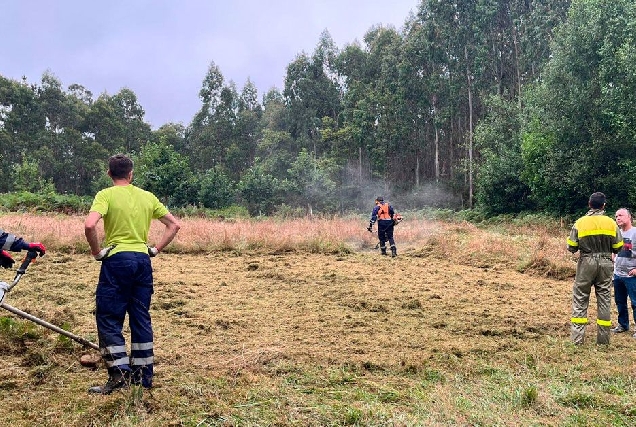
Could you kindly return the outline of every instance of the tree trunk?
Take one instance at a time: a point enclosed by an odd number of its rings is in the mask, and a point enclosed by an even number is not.
[[[518,90],[517,99],[520,107],[521,105],[521,80],[519,60],[518,44],[517,37],[517,31],[516,26],[513,26],[513,41],[515,57],[515,64]]]
[[[420,164],[419,151],[416,155],[416,159],[415,176],[415,187],[418,188],[419,188],[420,184],[419,175],[420,177]]]
[[[435,160],[434,158],[435,166],[435,174],[436,182],[439,182],[440,177],[439,156],[440,156],[439,149],[439,132],[436,124],[435,126]]]
[[[437,97],[434,95],[432,99],[433,112],[432,117],[434,130],[435,134],[434,141],[434,145],[435,151],[434,156],[434,160],[435,178],[436,182],[439,182],[440,176],[440,171],[439,158],[440,154],[439,143],[439,132],[437,124],[436,119],[437,108],[436,107]]]
[[[359,147],[359,184],[363,183],[362,182],[362,147]]]
[[[469,192],[468,197],[468,207],[473,208],[473,116],[472,93],[472,85],[470,71],[468,64],[468,56],[467,47],[465,46],[466,73],[468,89],[469,122],[469,130],[468,153],[469,160],[468,169],[468,188]]]

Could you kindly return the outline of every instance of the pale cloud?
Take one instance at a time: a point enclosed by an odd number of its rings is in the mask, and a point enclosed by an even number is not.
[[[72,0],[53,2],[34,0],[4,0],[0,26],[8,36],[0,46],[0,75],[18,80],[24,75],[32,82],[39,82],[43,72],[49,70],[60,79],[64,87],[77,82],[98,95],[103,92],[114,94],[125,86],[134,91],[146,112],[146,120],[155,127],[168,122],[180,122],[187,125],[200,107],[198,93],[209,65],[213,61],[222,72],[226,82],[234,81],[239,91],[249,77],[257,87],[261,96],[272,87],[282,88],[287,65],[301,52],[312,54],[323,30],[328,29],[338,48],[361,39],[371,27],[378,24],[392,25],[400,29],[410,11],[417,11],[418,0],[321,0],[282,0],[267,2],[256,0],[219,1],[215,0],[112,0],[103,3]]]

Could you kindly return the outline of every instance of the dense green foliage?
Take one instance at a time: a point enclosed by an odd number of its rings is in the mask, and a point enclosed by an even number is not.
[[[16,192],[1,194],[0,201],[0,209],[5,211],[16,212],[22,211],[29,212],[57,212],[71,214],[78,214],[87,213],[91,205],[92,198],[88,196],[80,196],[68,194],[63,195],[54,193],[33,193],[25,191]]]
[[[636,62],[636,4],[627,0],[610,2],[592,0],[574,2],[569,12],[567,21],[557,31],[551,60],[547,64],[541,80],[528,93],[524,124],[522,130],[522,157],[524,161],[524,175],[531,190],[531,196],[540,208],[562,212],[570,212],[585,205],[589,192],[602,191],[608,195],[610,205],[616,208],[622,205],[633,205],[636,201],[636,193],[629,179],[636,157],[635,133],[636,117],[633,106],[636,83],[633,66]]]
[[[584,209],[588,195],[595,190],[607,192],[611,204],[635,205],[636,193],[628,178],[636,167],[634,98],[636,91],[636,7],[631,1],[573,0],[466,0],[421,0],[416,11],[406,18],[402,29],[378,26],[369,29],[361,41],[338,48],[325,29],[312,54],[301,52],[288,65],[282,91],[274,88],[260,98],[249,78],[240,91],[234,82],[226,82],[220,68],[212,61],[199,92],[201,107],[188,125],[168,123],[153,131],[144,120],[144,112],[131,89],[124,88],[114,95],[104,93],[96,97],[78,83],[65,88],[50,71],[44,74],[39,85],[0,77],[0,154],[7,176],[0,184],[1,192],[56,193],[89,196],[110,183],[104,173],[106,158],[117,151],[131,154],[136,162],[135,183],[154,192],[173,208],[193,206],[211,210],[240,205],[254,216],[288,209],[330,213],[366,209],[373,197],[381,193],[401,209],[419,209],[428,206],[457,209],[478,207],[486,216],[533,211],[566,214]]]

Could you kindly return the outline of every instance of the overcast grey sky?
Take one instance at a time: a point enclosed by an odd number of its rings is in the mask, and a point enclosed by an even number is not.
[[[234,81],[239,91],[249,77],[259,90],[259,98],[273,86],[282,90],[287,65],[301,52],[313,53],[323,30],[327,29],[338,47],[360,40],[374,24],[391,25],[400,31],[410,11],[416,12],[419,0],[207,0],[110,0],[106,1],[72,0],[0,0],[0,26],[3,40],[0,44],[0,75],[18,80],[25,75],[30,83],[39,83],[43,73],[48,70],[58,78],[65,89],[75,82],[93,92],[95,98],[103,92],[113,95],[125,86],[133,90],[146,113],[145,120],[155,128],[167,122],[179,122],[188,125],[201,104],[197,94],[212,60],[222,72],[226,82]]]

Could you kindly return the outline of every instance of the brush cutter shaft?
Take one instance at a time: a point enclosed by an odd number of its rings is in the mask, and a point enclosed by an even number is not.
[[[0,303],[0,307],[5,309],[19,316],[38,324],[51,330],[67,337],[81,344],[86,347],[89,347],[95,350],[99,350],[99,346],[83,338],[73,334],[50,323],[49,323],[30,314],[22,311],[5,303]]]
[[[24,273],[17,273],[11,285],[10,284],[6,290],[6,292],[10,291],[14,286],[16,286],[20,279]]]
[[[73,334],[65,330],[23,311],[2,302],[6,293],[10,291],[20,280],[25,273],[29,265],[38,255],[38,253],[34,251],[28,251],[26,256],[18,270],[12,284],[8,285],[4,282],[0,282],[1,286],[0,287],[0,307],[5,309],[14,314],[24,318],[69,338],[87,347],[97,350],[99,350],[99,346],[83,338]]]

